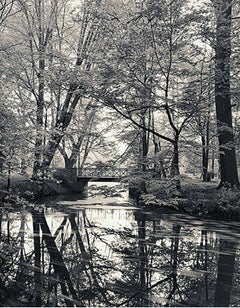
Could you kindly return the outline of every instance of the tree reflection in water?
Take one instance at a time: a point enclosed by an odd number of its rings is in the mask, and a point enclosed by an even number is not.
[[[227,226],[224,237],[220,228],[221,224],[213,227],[207,223],[201,227],[202,222],[193,220],[174,218],[136,211],[112,209],[86,209],[82,208],[77,210],[70,208],[63,213],[55,216],[53,212],[33,211],[31,215],[27,213],[2,213],[0,217],[1,235],[1,261],[0,300],[1,306],[136,306],[228,306],[231,302],[236,302],[239,291],[238,281],[233,279],[234,270],[239,268],[239,253],[237,249],[236,238],[231,237],[231,228]],[[233,289],[231,298],[231,291],[233,284]]]
[[[230,298],[233,280],[234,269],[235,261],[236,250],[237,244],[235,240],[233,241],[228,239],[224,239],[220,238],[219,258],[218,261],[217,279],[215,296],[214,305],[216,307],[228,307],[230,303]]]
[[[41,307],[41,302],[42,282],[41,263],[41,252],[40,233],[40,228],[39,213],[34,212],[32,216],[33,216],[33,229],[34,249],[34,278],[35,298],[35,303],[36,307]]]

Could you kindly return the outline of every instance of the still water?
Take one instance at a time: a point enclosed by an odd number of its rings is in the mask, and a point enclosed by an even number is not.
[[[75,196],[73,200],[69,197],[54,204],[45,202],[34,206],[34,211],[26,210],[19,212],[5,211],[1,214],[0,233],[0,306],[49,306],[54,307],[71,306],[106,306],[150,307],[169,306],[240,306],[239,256],[240,223],[201,220],[190,216],[175,214],[157,214],[150,211],[143,211],[128,200],[127,191],[122,195],[110,198],[101,196],[89,197],[83,200]]]

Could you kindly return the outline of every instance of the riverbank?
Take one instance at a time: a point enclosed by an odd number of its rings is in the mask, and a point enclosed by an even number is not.
[[[82,184],[78,182],[76,176],[72,171],[64,170],[59,169],[54,173],[52,177],[43,181],[36,181],[32,180],[30,176],[25,175],[13,174],[10,179],[10,183],[8,183],[8,179],[6,175],[0,175],[0,200],[3,200],[6,195],[14,195],[24,199],[29,200],[36,198],[54,196],[62,195],[72,193],[81,193],[84,188]],[[8,189],[8,185],[10,186]]]
[[[3,176],[0,177],[0,189],[1,191],[6,193],[8,191],[19,196],[27,199],[31,197],[38,196],[48,196],[61,194],[67,192],[67,189],[59,182],[55,180],[49,180],[42,182],[33,181],[30,177],[19,175],[15,175],[11,177],[10,185],[10,189],[7,188],[7,178]]]
[[[181,191],[177,191],[172,188],[159,184],[155,184],[155,186],[150,185],[149,194],[143,195],[143,200],[146,205],[147,206],[154,210],[161,211],[169,210],[205,218],[223,219],[240,221],[240,189],[226,189],[228,188],[217,189],[218,185],[218,181],[208,182],[202,182],[201,180],[191,179],[183,179],[181,183]]]
[[[240,194],[239,190],[217,189],[218,181],[204,183],[200,180],[188,179],[182,179],[182,187],[180,192],[176,190],[174,184],[167,181],[153,181],[148,183],[146,193],[142,195],[138,202],[141,206],[150,210],[164,212],[172,211],[205,218],[225,219],[240,220]],[[6,177],[0,177],[0,202],[6,206],[10,206],[18,208],[27,201],[46,197],[64,195],[74,193],[81,193],[81,189],[76,185],[76,181],[67,175],[63,176],[61,173],[57,178],[41,182],[36,182],[25,176],[17,175],[13,176],[11,180],[11,189],[7,192],[7,181]]]

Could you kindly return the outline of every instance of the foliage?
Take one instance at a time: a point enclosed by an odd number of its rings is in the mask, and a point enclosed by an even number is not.
[[[116,198],[115,197],[120,198],[124,196],[121,194],[126,192],[126,187],[124,187],[124,184],[120,183],[115,183],[117,184],[112,186],[106,185],[96,185],[92,184],[88,186],[88,197],[93,198],[97,197],[99,196],[105,198],[112,197]]]
[[[227,186],[223,187],[219,193],[219,200],[217,201],[219,205],[219,210],[228,213],[230,217],[231,216],[235,214],[234,213],[238,212],[238,216],[240,213],[239,214],[240,204],[240,193],[238,188],[226,187]]]
[[[143,194],[142,193],[141,198],[146,206],[156,206],[156,209],[160,208],[158,207],[170,208],[176,210],[178,210],[179,209],[178,204],[178,200],[173,198],[171,200],[171,198],[163,200],[156,197],[155,195],[151,194]]]
[[[65,163],[65,167],[83,166],[95,160],[111,160],[143,171],[140,177],[147,181],[153,178],[168,178],[168,185],[163,181],[158,193],[169,196],[175,194],[174,185],[180,187],[179,174],[188,171],[205,174],[212,168],[213,173],[219,155],[233,148],[234,142],[224,142],[219,153],[216,144],[216,138],[227,130],[223,122],[216,133],[214,102],[214,84],[218,75],[215,71],[214,57],[222,46],[215,43],[220,42],[224,32],[215,27],[219,14],[217,6],[205,2],[200,6],[195,2],[184,0],[156,2],[148,1],[94,1],[84,0],[77,3],[72,0],[13,1],[7,0],[2,2],[3,13],[0,21],[1,49],[0,88],[1,92],[0,121],[1,128],[0,151],[5,150],[10,171],[32,172],[28,166],[33,167],[33,175],[38,176],[44,174],[44,170]],[[235,112],[233,130],[237,132],[239,49],[239,41],[237,33],[239,21],[234,16],[238,14],[239,4],[233,4],[232,33],[232,52],[230,77],[233,101],[229,108]],[[141,179],[135,179],[136,184],[141,183]]]

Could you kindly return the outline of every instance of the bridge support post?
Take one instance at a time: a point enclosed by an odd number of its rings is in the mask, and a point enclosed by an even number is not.
[[[70,191],[74,193],[82,193],[86,188],[88,184],[88,180],[86,181],[79,181],[79,179],[77,177],[77,169],[75,168],[68,168],[70,169],[63,168],[59,168],[55,170],[54,174],[54,178],[60,181],[64,187],[65,187]]]
[[[79,178],[77,178],[77,181],[82,188],[83,191],[86,190],[86,189],[88,186],[89,179]]]

